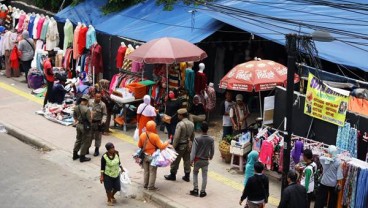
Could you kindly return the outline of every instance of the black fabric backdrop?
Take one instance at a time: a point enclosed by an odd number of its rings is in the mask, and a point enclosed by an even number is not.
[[[304,107],[305,97],[300,94],[298,103],[295,104],[293,108],[293,118],[292,130],[293,134],[298,135],[302,137],[307,137],[316,141],[317,141],[332,145],[336,145],[336,139],[338,128],[338,126],[318,119],[314,119],[309,116],[304,114]],[[275,91],[275,105],[273,123],[274,121],[274,127],[279,129],[283,129],[284,125],[283,121],[286,115],[286,89],[279,87]],[[368,118],[353,113],[347,112],[346,121],[350,123],[363,133],[368,131]],[[362,139],[358,139],[358,159],[365,160],[366,155],[368,148],[368,143],[363,141]],[[294,92],[294,101],[299,98]],[[311,125],[311,129],[309,135],[307,135],[309,129]]]

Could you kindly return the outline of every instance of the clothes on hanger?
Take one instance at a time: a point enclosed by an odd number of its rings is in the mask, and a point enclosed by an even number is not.
[[[63,48],[64,52],[68,49],[66,48],[73,46],[73,26],[71,22],[70,21],[66,21],[66,22],[63,29],[64,29],[64,39]]]
[[[86,47],[87,49],[91,48],[91,46],[95,44],[96,42],[97,44],[96,32],[93,26],[89,26],[88,28],[86,40]]]
[[[49,23],[48,25],[48,29],[46,35],[46,50],[49,51],[53,50],[54,48],[58,47],[59,43],[59,34],[57,26],[57,21],[52,18]]]

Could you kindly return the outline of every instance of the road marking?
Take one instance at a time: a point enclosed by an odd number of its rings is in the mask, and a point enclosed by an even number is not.
[[[235,189],[239,191],[243,191],[243,184],[233,180],[215,172],[209,170],[208,175],[209,177],[219,182]],[[4,83],[0,82],[0,87],[6,90],[30,100],[42,105],[43,104],[43,100],[30,94],[16,88]],[[135,145],[138,143],[134,141],[133,137],[127,135],[119,132],[113,129],[111,134],[112,136],[130,144]],[[278,206],[280,200],[274,197],[270,196],[268,200],[268,203],[275,206]]]

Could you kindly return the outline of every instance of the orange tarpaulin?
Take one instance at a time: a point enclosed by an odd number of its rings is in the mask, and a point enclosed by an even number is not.
[[[368,116],[368,100],[364,99],[362,99],[350,96],[349,100],[348,111],[354,112],[359,114]]]

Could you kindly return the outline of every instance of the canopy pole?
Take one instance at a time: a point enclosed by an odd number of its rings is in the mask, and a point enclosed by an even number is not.
[[[168,72],[168,64],[166,64],[166,86],[167,90],[166,88],[167,92],[167,96],[169,93],[169,85]]]
[[[261,96],[261,91],[259,91],[259,101],[260,113],[260,117],[263,118],[262,113],[262,104],[261,99],[262,101]]]

